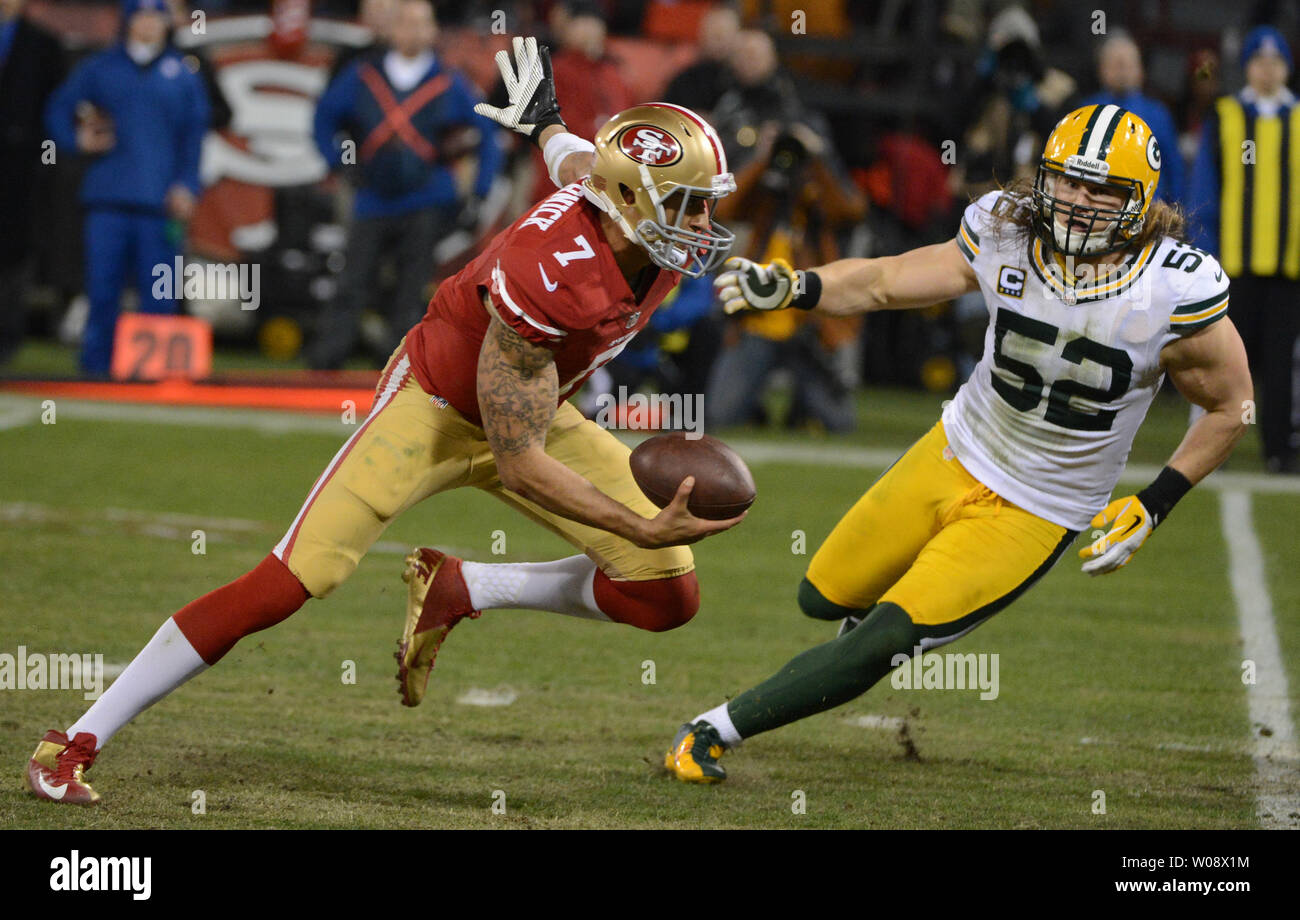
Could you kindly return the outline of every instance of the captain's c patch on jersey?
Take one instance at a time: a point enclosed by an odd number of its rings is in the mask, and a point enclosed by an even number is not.
[[[1002,265],[999,271],[997,289],[998,293],[1008,297],[1023,298],[1026,275],[1024,270],[1007,265]]]
[[[974,253],[971,264],[990,317],[982,359],[944,411],[943,424],[953,450],[967,471],[1005,500],[1068,530],[1086,530],[1093,516],[1108,503],[1138,429],[1165,376],[1160,353],[1166,346],[1223,318],[1228,312],[1228,280],[1214,256],[1167,236],[1128,249],[1116,260],[1099,260],[1058,254],[1038,236],[1010,232],[1017,202],[1002,203],[1003,192],[993,191],[967,206],[956,240],[960,249]]]

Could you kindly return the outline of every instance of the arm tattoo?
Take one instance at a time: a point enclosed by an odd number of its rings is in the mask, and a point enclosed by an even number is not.
[[[558,400],[558,380],[553,354],[544,347],[532,344],[494,317],[486,333],[480,353],[477,372],[477,395],[485,432],[492,451],[498,457],[519,454],[536,444],[544,445],[548,429],[556,411]]]

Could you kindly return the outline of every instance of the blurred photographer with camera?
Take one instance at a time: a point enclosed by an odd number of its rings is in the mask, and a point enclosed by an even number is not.
[[[748,314],[731,322],[725,333],[724,346],[711,371],[705,404],[707,427],[719,427],[763,420],[762,396],[769,377],[779,370],[787,370],[793,378],[792,402],[784,424],[830,431],[848,431],[855,426],[853,391],[857,382],[860,318],[813,317],[790,310]],[[737,191],[719,204],[719,220],[732,221],[743,215],[749,219],[749,242],[732,253],[761,261],[835,258],[839,256],[838,232],[863,220],[867,205],[858,190],[836,172],[832,151],[826,138],[801,121],[762,124],[750,163],[737,172]]]

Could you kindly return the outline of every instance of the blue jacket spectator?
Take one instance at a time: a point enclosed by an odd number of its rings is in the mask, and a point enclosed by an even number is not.
[[[1161,172],[1156,198],[1174,204],[1182,204],[1185,196],[1185,165],[1179,152],[1177,127],[1169,110],[1162,102],[1141,93],[1144,75],[1139,47],[1126,33],[1117,32],[1102,45],[1098,57],[1098,75],[1102,90],[1082,100],[1079,104],[1118,105],[1143,119],[1155,135],[1162,155]]]
[[[131,278],[139,294],[142,313],[175,313],[174,286],[157,286],[159,266],[170,273],[178,250],[169,220],[188,221],[201,190],[199,168],[202,141],[210,120],[210,108],[203,82],[167,44],[169,15],[165,0],[123,0],[122,41],[84,61],[54,93],[45,108],[46,127],[62,162],[76,152],[92,158],[81,185],[81,200],[85,207],[85,280],[90,309],[83,335],[80,361],[83,372],[97,377],[108,374],[124,280]]]
[[[169,189],[178,183],[197,196],[201,190],[199,168],[202,140],[209,126],[210,108],[201,79],[187,68],[179,54],[169,46],[143,64],[131,59],[126,39],[84,61],[55,92],[46,108],[46,128],[60,153],[78,150],[76,131],[79,107],[88,102],[111,117],[115,144],[91,163],[84,177],[80,199],[88,206],[123,206],[162,214]],[[124,0],[123,23],[141,10],[166,9],[162,0]]]
[[[392,295],[384,298],[388,332],[377,360],[380,364],[424,313],[429,299],[436,244],[458,228],[477,224],[478,211],[504,161],[496,123],[473,112],[478,95],[462,75],[442,68],[434,50],[438,29],[430,0],[399,0],[387,35],[392,51],[364,55],[342,69],[319,100],[314,121],[314,141],[332,171],[344,165],[355,165],[356,190],[344,264],[333,300],[321,313],[306,355],[314,369],[340,369],[356,348],[361,316],[374,297],[380,265],[388,256],[397,260],[397,286]],[[466,134],[470,127],[478,132],[478,170],[474,187],[466,202],[459,202],[455,180],[447,164],[468,151]],[[347,147],[338,138],[345,131]]]
[[[346,162],[339,134],[345,131],[355,145],[355,162],[360,168],[354,215],[360,218],[397,215],[457,201],[453,175],[440,159],[439,144],[450,128],[475,126],[481,134],[474,196],[484,198],[504,163],[504,153],[498,141],[496,124],[472,111],[480,98],[462,74],[445,71],[431,51],[421,58],[429,63],[413,87],[396,88],[388,72],[397,52],[390,52],[382,58],[364,58],[345,67],[319,100],[314,122],[314,136],[319,151],[333,170]]]

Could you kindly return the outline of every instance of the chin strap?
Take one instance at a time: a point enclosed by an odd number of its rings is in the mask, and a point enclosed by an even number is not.
[[[629,241],[640,244],[640,240],[614,201],[609,195],[594,188],[591,184],[591,178],[588,177],[581,182],[585,198],[597,207],[617,224]]]

